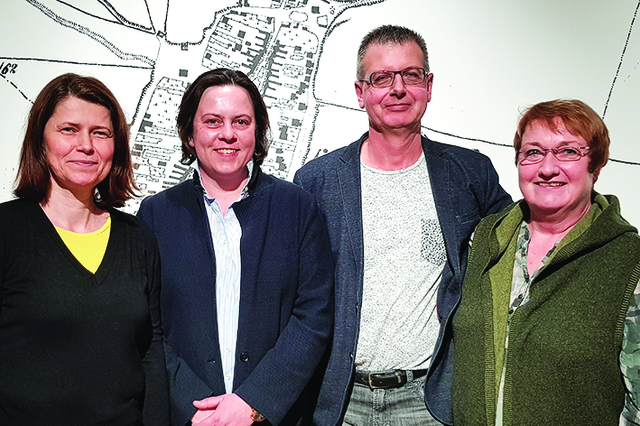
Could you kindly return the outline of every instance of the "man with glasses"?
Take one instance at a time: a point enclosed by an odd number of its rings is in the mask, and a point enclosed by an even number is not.
[[[451,336],[452,314],[458,304],[471,234],[482,216],[501,211],[512,200],[500,186],[497,175],[488,158],[475,152],[434,142],[421,135],[421,119],[430,100],[433,81],[424,39],[413,31],[399,26],[383,26],[372,31],[363,39],[358,52],[355,88],[360,107],[365,109],[369,118],[369,131],[354,143],[310,162],[297,172],[294,181],[315,195],[327,222],[336,263],[336,297],[334,339],[314,417],[318,425],[428,425],[452,422],[451,405],[452,353]]]

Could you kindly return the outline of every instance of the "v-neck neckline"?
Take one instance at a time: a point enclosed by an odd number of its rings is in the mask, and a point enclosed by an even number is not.
[[[118,224],[110,210],[111,224],[111,229],[105,252],[102,260],[97,270],[93,273],[83,266],[77,258],[73,254],[64,242],[52,223],[40,205],[37,203],[38,214],[43,224],[44,228],[60,252],[74,269],[87,278],[94,280],[98,283],[104,280],[111,265],[116,243],[114,238],[114,234],[117,230]]]

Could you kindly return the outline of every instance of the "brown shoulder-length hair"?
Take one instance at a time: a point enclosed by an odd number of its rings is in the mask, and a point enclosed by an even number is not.
[[[528,108],[522,113],[514,138],[516,165],[518,158],[518,154],[522,145],[522,138],[527,127],[534,121],[539,121],[555,133],[558,129],[557,118],[561,119],[568,132],[574,135],[581,136],[587,143],[589,147],[589,173],[598,173],[607,162],[609,157],[610,138],[608,130],[603,120],[590,106],[579,100],[571,100],[559,99],[539,103]]]
[[[102,209],[124,206],[125,202],[133,197],[137,188],[134,179],[129,147],[129,127],[122,109],[112,92],[99,79],[67,73],[53,79],[39,93],[30,111],[20,156],[20,160],[14,193],[17,197],[36,202],[47,202],[51,186],[51,172],[46,153],[44,139],[44,129],[59,103],[69,97],[73,97],[105,107],[109,112],[114,134],[114,151],[111,170],[106,178],[95,186],[94,199],[96,206]]]
[[[206,89],[215,86],[238,86],[248,91],[253,107],[256,121],[255,140],[255,150],[252,157],[254,164],[258,166],[262,164],[267,155],[269,144],[268,134],[270,126],[267,108],[257,87],[243,72],[224,68],[220,68],[205,72],[189,85],[182,98],[177,119],[177,126],[182,145],[182,156],[181,163],[187,165],[192,163],[198,158],[195,149],[188,142],[193,136],[195,116],[201,99]]]

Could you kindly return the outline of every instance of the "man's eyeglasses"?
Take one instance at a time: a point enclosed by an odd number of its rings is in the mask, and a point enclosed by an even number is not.
[[[547,149],[539,148],[533,148],[517,152],[520,159],[520,164],[533,164],[541,162],[550,151],[554,155],[557,160],[564,162],[578,161],[584,156],[588,155],[589,147],[576,147],[567,146],[563,147]]]
[[[424,83],[427,73],[423,68],[407,68],[400,71],[379,71],[371,74],[368,79],[361,79],[360,81],[369,83],[373,88],[384,88],[392,86],[397,74],[401,75],[402,80],[405,85],[419,85]]]

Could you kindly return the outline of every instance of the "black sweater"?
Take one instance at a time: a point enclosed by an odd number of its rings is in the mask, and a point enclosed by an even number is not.
[[[168,406],[167,383],[162,347],[159,311],[160,262],[156,240],[149,228],[134,217],[114,210],[110,211],[112,223],[108,246],[102,262],[95,275],[86,270],[70,252],[38,204],[20,200],[0,203],[0,425],[138,425],[142,423],[155,426],[168,423]]]

